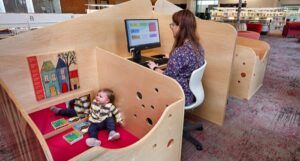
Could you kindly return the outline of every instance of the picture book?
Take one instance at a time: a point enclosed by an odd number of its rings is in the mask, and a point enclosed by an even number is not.
[[[76,54],[74,50],[69,50],[71,51],[66,51],[45,55],[31,56],[27,57],[27,59],[32,79],[35,94],[37,101],[44,100],[42,99],[48,98],[80,88],[78,73],[77,61]]]
[[[78,131],[73,131],[69,133],[68,133],[62,137],[68,142],[68,143],[72,145],[73,144],[82,139],[83,137],[83,135]]]
[[[80,118],[76,116],[74,117],[72,117],[67,120],[71,123],[74,122],[81,120],[80,119]]]
[[[54,129],[57,129],[66,125],[68,125],[68,121],[63,118],[62,118],[58,120],[56,120],[51,122],[51,126],[52,125]]]
[[[79,123],[75,125],[74,124],[74,129],[81,132],[82,134],[86,134],[84,133],[88,132],[88,128],[90,124],[90,122],[86,121]]]

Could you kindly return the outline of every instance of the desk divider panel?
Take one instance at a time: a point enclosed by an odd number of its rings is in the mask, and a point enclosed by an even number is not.
[[[199,108],[195,108],[195,110],[191,113],[196,115],[219,125],[222,125],[224,120],[227,100],[228,95],[231,76],[231,72],[233,61],[233,57],[235,49],[237,33],[235,29],[229,24],[215,22],[211,21],[203,20],[197,18],[197,28],[201,43],[205,51],[205,57],[207,61],[207,67],[206,67],[202,81],[204,89],[205,96],[204,103]],[[160,21],[160,26],[162,46],[162,51],[168,54],[172,46],[173,40],[173,36],[171,31],[168,25],[172,20],[172,14],[180,9],[179,8],[165,0],[159,0],[156,2],[154,15],[158,17]]]

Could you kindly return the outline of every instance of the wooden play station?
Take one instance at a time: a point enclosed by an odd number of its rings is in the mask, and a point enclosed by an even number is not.
[[[169,54],[173,43],[173,36],[169,26],[172,14],[181,9],[165,0],[157,0],[154,11],[150,0],[132,0],[112,7],[88,14],[75,19],[18,35],[0,41],[0,81],[1,85],[0,98],[0,118],[8,125],[2,128],[12,135],[7,136],[11,143],[16,145],[14,153],[22,160],[47,160],[51,161],[76,160],[98,160],[104,161],[108,160],[179,161],[181,157],[182,135],[184,116],[184,92],[175,80],[132,62],[126,59],[131,56],[127,49],[126,34],[123,20],[130,18],[143,19],[158,19],[160,32],[161,47],[142,51],[142,55],[153,55],[158,53]],[[231,26],[227,24],[197,19],[198,32],[201,43],[205,49],[206,69],[202,80],[205,93],[205,102],[191,113],[216,124],[222,125],[224,121],[226,104],[229,91],[231,95],[237,95],[243,98],[249,98],[261,84],[269,46],[261,41],[238,39],[236,30]],[[71,145],[65,142],[62,137],[73,129],[74,124],[81,122],[70,123],[62,128],[54,129],[50,125],[52,121],[63,118],[51,112],[48,108],[55,105],[66,109],[66,102],[75,98],[86,95],[93,99],[97,91],[102,88],[109,88],[113,90],[116,96],[115,104],[119,109],[124,119],[124,126],[118,125],[116,130],[121,132],[121,139],[114,142],[105,141],[107,137],[107,131],[100,132],[99,137],[102,142],[100,147],[88,148],[84,141],[89,134],[84,134],[82,139]],[[76,53],[76,66],[66,70],[60,53],[70,52]],[[51,87],[45,88],[45,83],[55,81],[55,86],[61,86],[63,92],[57,92]],[[58,67],[62,77],[57,80],[50,75],[55,73],[55,65],[57,71]],[[241,80],[239,86],[235,85],[237,80]],[[244,71],[246,77],[239,78]],[[62,81],[66,76],[70,81]],[[45,78],[40,80],[39,73]],[[247,92],[239,93],[240,89]],[[245,70],[239,69],[246,66]],[[71,72],[66,75],[66,71]]]
[[[234,58],[234,62],[232,72],[232,76],[230,86],[230,96],[233,96],[249,100],[259,89],[263,85],[263,81],[264,75],[266,69],[269,53],[270,48],[269,44],[263,41],[246,38],[242,37],[237,37],[237,44]]]

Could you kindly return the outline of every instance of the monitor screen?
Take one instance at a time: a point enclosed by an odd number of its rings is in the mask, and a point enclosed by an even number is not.
[[[131,49],[136,51],[146,49],[158,47],[160,47],[160,41],[159,28],[158,19],[126,19],[125,21],[126,33],[127,37],[128,51],[132,50]]]

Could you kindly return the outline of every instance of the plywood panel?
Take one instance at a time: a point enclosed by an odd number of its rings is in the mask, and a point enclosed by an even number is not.
[[[33,84],[31,78],[29,69],[26,57],[26,55],[20,55],[16,56],[1,56],[0,61],[0,77],[5,83],[9,88],[11,92],[20,102],[26,111],[31,111],[39,107],[44,106],[48,106],[50,102],[55,102],[59,100],[63,100],[65,98],[70,97],[66,94],[62,94],[45,100],[40,101],[36,101],[33,88]],[[88,91],[92,89],[97,88],[98,84],[97,83],[97,71],[95,59],[97,55],[93,54],[94,49],[79,49],[75,50],[78,60],[78,71],[81,88],[77,90],[69,92],[71,95],[78,96],[80,93]],[[44,55],[42,54],[48,55],[52,53],[57,53],[55,52],[50,52],[48,53],[42,53],[36,55]],[[90,53],[90,55],[86,56],[87,53]]]
[[[255,93],[263,84],[263,80],[268,58],[270,46],[266,42],[258,40],[254,40],[246,38],[238,37],[236,52],[234,62],[234,66],[230,89],[230,95],[233,96],[246,99],[250,99]]]
[[[1,122],[6,125],[1,127],[1,130],[5,131],[4,134],[7,134],[5,140],[7,144],[15,145],[10,153],[15,154],[16,157],[13,159],[20,160],[33,160],[31,161],[47,160],[52,161],[53,159],[42,135],[35,126],[32,126],[33,122],[29,118],[29,117],[20,107],[20,105],[13,101],[13,96],[8,92],[8,88],[4,84],[0,79],[0,114]]]
[[[140,138],[142,137],[156,124],[167,107],[176,101],[184,98],[182,90],[176,81],[164,75],[156,73],[149,69],[128,61],[120,57],[114,56],[110,53],[102,49],[98,48],[96,49],[99,75],[99,84],[100,88],[111,88],[116,94],[116,103],[122,107],[118,107],[125,112],[126,129],[136,136]],[[149,125],[146,120],[148,117],[152,120],[153,125]],[[137,92],[141,93],[142,97],[138,98]]]
[[[20,35],[8,38],[0,41],[0,56],[5,55],[11,55],[45,53],[45,52],[72,49],[85,48],[98,46],[102,48],[122,56],[129,56],[127,49],[125,28],[124,21],[125,18],[148,18],[152,16],[152,6],[150,0],[133,0],[114,6],[113,8],[109,8],[102,10],[68,21],[40,29],[24,33]]]
[[[208,63],[205,71],[203,79],[203,83],[205,94],[205,99],[203,105],[195,110],[194,114],[208,120],[221,125],[223,124],[227,99],[229,88],[233,58],[233,54],[235,49],[236,38],[237,34],[235,29],[231,26],[227,24],[219,23],[210,21],[206,21],[197,19],[197,24],[198,32],[200,39],[205,51],[205,57]],[[167,53],[170,51],[173,41],[172,33],[169,28],[167,24],[172,22],[171,15],[179,9],[165,0],[161,0],[156,3],[155,10],[157,15],[155,16],[159,17],[160,23],[162,43],[162,51]]]
[[[269,44],[265,42],[260,40],[256,40],[243,37],[238,37],[237,40],[237,44],[240,45],[246,46],[252,48],[255,52],[258,57],[259,55],[259,59],[261,60],[264,60],[265,57],[267,57],[268,52],[270,48]]]
[[[253,67],[254,67],[257,60],[259,60],[258,56],[257,56],[252,48],[247,47],[239,45],[237,45],[236,48],[236,52],[234,60],[232,76],[230,86],[230,95],[233,96],[241,98],[248,98],[249,94],[250,87],[250,83],[252,79],[253,72]]]
[[[130,146],[125,148],[113,150],[106,149],[99,147],[94,147],[72,159],[78,161],[93,160],[102,161],[117,160],[128,161],[133,160],[154,161],[163,161],[170,160],[179,161],[181,157],[181,148],[182,140],[183,120],[184,112],[183,108],[184,100],[184,95],[182,90],[176,81],[168,77],[133,63],[102,49],[96,49],[99,75],[99,84],[100,88],[111,88],[116,94],[116,104],[119,108],[121,113],[125,118],[125,129],[142,139]],[[146,122],[146,118],[151,118],[154,125],[150,125]],[[142,99],[138,99],[136,92],[139,91],[142,95]],[[144,103],[145,107],[140,106]],[[154,108],[150,108],[152,104]]]

